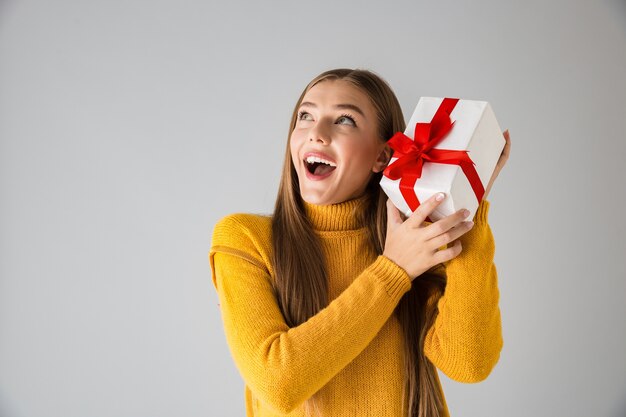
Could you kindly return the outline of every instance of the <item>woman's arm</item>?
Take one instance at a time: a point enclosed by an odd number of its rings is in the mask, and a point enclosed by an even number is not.
[[[439,313],[425,340],[425,353],[434,365],[450,378],[460,382],[478,382],[486,379],[498,361],[503,344],[496,268],[493,262],[495,251],[495,243],[488,221],[489,202],[483,199],[474,217],[474,228],[460,237],[463,249],[458,256],[445,263],[445,268],[441,267],[434,272],[447,275],[447,282],[444,294],[438,302]]]
[[[226,217],[217,225],[209,257],[213,273],[213,281],[218,293],[226,338],[234,360],[245,382],[260,399],[279,412],[288,414],[325,385],[367,347],[390,317],[402,296],[411,288],[411,281],[404,270],[382,255],[359,275],[349,287],[326,307],[301,325],[289,329],[285,322],[274,295],[268,271],[252,240],[234,215]]]

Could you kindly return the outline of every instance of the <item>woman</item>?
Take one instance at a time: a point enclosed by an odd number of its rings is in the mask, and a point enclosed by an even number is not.
[[[487,377],[497,362],[503,344],[498,299],[497,275],[493,259],[495,244],[487,219],[489,203],[485,198],[508,156],[511,141],[505,131],[507,143],[471,225],[462,210],[431,224],[424,221],[440,202],[434,196],[425,202],[406,220],[382,193],[378,182],[393,153],[385,141],[406,128],[400,105],[387,83],[371,71],[340,69],[323,72],[306,86],[294,109],[281,181],[273,215],[233,214],[225,217],[216,224],[209,254],[213,283],[218,293],[226,338],[235,363],[245,382],[247,416],[449,416],[436,367],[457,382],[479,382]]]

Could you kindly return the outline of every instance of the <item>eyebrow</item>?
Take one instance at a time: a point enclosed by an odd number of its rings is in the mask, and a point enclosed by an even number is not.
[[[349,104],[348,103],[344,104],[338,104],[334,106],[337,109],[347,109],[352,110],[358,113],[363,117],[365,118],[365,115],[363,111],[357,106],[353,104]],[[310,102],[302,102],[300,106],[307,106],[315,108],[317,108],[317,107],[314,103]]]

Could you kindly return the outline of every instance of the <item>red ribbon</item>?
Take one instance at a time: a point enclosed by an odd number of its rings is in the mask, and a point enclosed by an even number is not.
[[[392,138],[387,142],[394,151],[394,157],[399,158],[384,169],[384,175],[392,180],[400,179],[400,190],[411,211],[415,211],[419,207],[420,203],[414,189],[417,179],[421,177],[424,162],[459,165],[468,179],[479,203],[482,199],[484,194],[484,188],[472,161],[465,150],[432,149],[451,131],[454,124],[450,118],[450,114],[456,105],[459,99],[455,98],[444,98],[430,123],[416,123],[413,140],[401,132],[396,132]]]

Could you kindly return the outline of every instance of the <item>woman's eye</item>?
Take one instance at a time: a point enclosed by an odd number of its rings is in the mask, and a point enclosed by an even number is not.
[[[310,120],[304,118],[310,116],[310,114],[306,112],[299,112],[298,115],[298,120]]]
[[[346,124],[346,123],[353,126],[356,126],[356,123],[351,115],[345,114],[336,119],[339,124]],[[309,113],[304,111],[300,111],[299,113],[298,111],[297,119],[303,121],[312,121],[312,117]]]
[[[347,120],[348,122],[354,126],[356,126],[356,124],[354,120],[351,116],[347,115],[343,115],[337,120],[339,121],[343,120]]]

